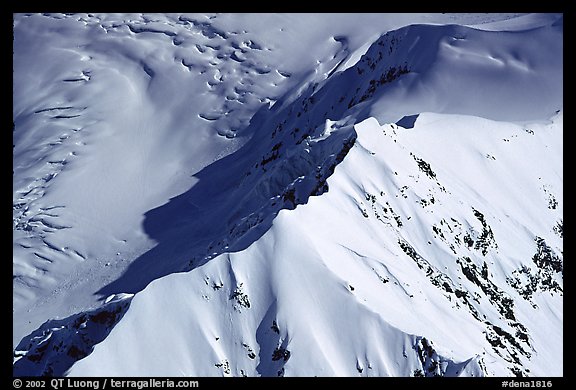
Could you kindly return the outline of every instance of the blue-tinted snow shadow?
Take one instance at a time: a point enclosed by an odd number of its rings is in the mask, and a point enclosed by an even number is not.
[[[290,134],[281,139],[272,139],[267,131],[264,141],[258,134],[237,151],[207,166],[194,176],[198,181],[188,191],[171,199],[165,204],[145,213],[143,227],[146,234],[157,242],[156,246],[133,261],[119,278],[97,292],[103,299],[111,294],[122,293],[137,293],[153,280],[175,272],[185,272],[200,266],[221,253],[241,251],[260,238],[272,225],[273,220],[281,209],[292,209],[299,205],[307,203],[310,196],[319,195],[327,190],[325,180],[333,171],[334,167],[345,155],[351,146],[350,140],[344,136],[354,135],[350,128],[346,128],[339,136],[320,141],[308,149],[301,145],[300,152],[304,157],[286,157],[287,150],[300,141],[300,135],[294,137]],[[292,186],[293,181],[305,176],[297,188]],[[321,158],[325,152],[328,157],[320,162],[314,158]],[[286,146],[274,148],[281,143]],[[320,163],[323,169],[317,169]]]
[[[270,227],[279,210],[307,203],[309,196],[318,195],[327,190],[325,181],[353,144],[355,133],[352,125],[372,116],[370,101],[378,98],[391,83],[411,71],[406,63],[406,57],[395,58],[383,55],[389,51],[390,40],[384,35],[356,65],[333,75],[322,83],[309,83],[303,87],[290,91],[269,108],[264,106],[254,116],[243,134],[251,135],[251,139],[237,151],[213,163],[194,175],[198,182],[186,192],[171,199],[166,204],[146,212],[143,227],[146,234],[159,244],[132,262],[121,276],[97,292],[102,298],[117,293],[137,293],[153,280],[175,272],[187,271],[202,265],[218,254],[243,250],[263,235]],[[309,181],[294,192],[288,184],[304,174]],[[339,120],[330,129],[330,137],[323,136],[327,120]],[[306,150],[299,158],[294,158],[294,151]],[[264,192],[255,190],[256,186],[265,187]],[[307,145],[307,140],[316,138],[314,143]],[[319,164],[323,164],[321,173],[316,170]],[[262,186],[262,177],[268,181]]]
[[[13,376],[64,376],[73,364],[91,353],[96,345],[106,338],[114,326],[123,317],[131,302],[131,298],[108,302],[103,306],[93,310],[72,315],[63,319],[51,319],[47,321],[34,331],[23,338],[15,349],[14,357],[19,356],[21,357],[13,363]]]
[[[175,272],[187,271],[203,264],[207,261],[206,257],[222,251],[224,244],[216,239],[227,236],[228,221],[236,212],[235,195],[242,196],[239,189],[250,161],[250,142],[234,153],[212,163],[193,176],[199,180],[189,190],[171,199],[165,204],[150,210],[144,214],[143,228],[148,237],[156,241],[157,245],[133,261],[119,278],[107,285],[97,292],[103,299],[111,294],[122,293],[136,293],[146,287],[151,281]],[[251,241],[256,240],[263,232],[264,226],[251,232]]]
[[[395,123],[398,125],[406,129],[410,129],[414,127],[416,121],[419,116],[419,114],[415,114],[417,115],[413,115],[405,116]]]
[[[279,328],[276,318],[277,314],[277,302],[273,301],[269,307],[256,330],[256,338],[259,348],[259,362],[256,368],[258,375],[264,377],[275,377],[284,375],[284,366],[290,357],[290,352],[287,348],[288,340],[287,336],[284,330]]]

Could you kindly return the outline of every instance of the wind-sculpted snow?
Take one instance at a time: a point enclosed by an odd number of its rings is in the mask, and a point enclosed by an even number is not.
[[[136,296],[125,318],[88,358],[75,365],[70,374],[115,372],[116,365],[134,376],[149,372],[158,375],[406,375],[561,375],[561,333],[552,335],[540,325],[561,329],[562,276],[553,266],[560,257],[562,243],[552,230],[559,212],[547,208],[547,199],[542,196],[529,206],[539,216],[536,221],[527,216],[522,205],[493,208],[493,197],[509,194],[512,204],[519,187],[537,192],[541,179],[557,177],[560,168],[519,157],[526,148],[542,154],[561,145],[561,117],[549,125],[532,125],[533,135],[523,127],[476,118],[421,114],[412,131],[392,125],[379,126],[373,118],[355,126],[359,138],[327,182],[329,191],[292,210],[281,210],[266,233],[244,250],[215,257],[191,271],[158,279]],[[522,264],[534,269],[536,262],[550,271],[560,290],[536,292],[538,304],[533,306],[513,289],[506,277]],[[187,327],[174,326],[153,344],[135,345],[127,338],[137,330],[155,334],[154,327],[141,326],[145,318],[161,318],[172,324],[185,322]],[[465,164],[454,166],[439,141],[448,134],[466,157]],[[148,366],[139,356],[165,350],[170,359],[164,367]],[[498,171],[507,177],[529,163],[527,176],[502,183],[490,164],[498,164]],[[424,338],[433,341],[437,357],[429,361],[423,353],[428,348],[417,343]],[[430,178],[410,153],[418,154],[436,174]],[[531,235],[546,235],[551,255]],[[475,361],[473,371],[453,369],[467,361]],[[289,359],[279,358],[277,350],[289,351]],[[476,191],[475,180],[482,182],[485,192]],[[168,293],[172,305],[160,304]],[[501,139],[504,134],[514,140],[514,145]],[[176,341],[187,339],[189,348]],[[550,184],[561,188],[561,180]],[[518,223],[526,227],[518,232]]]
[[[71,55],[71,64],[92,64],[64,74],[34,101],[22,97],[25,89],[15,89],[15,204],[15,323],[58,317],[58,333],[50,320],[15,344],[15,375],[276,376],[413,376],[562,375],[563,215],[562,182],[562,16],[510,18],[510,33],[502,20],[489,21],[487,31],[454,25],[413,25],[370,37],[368,26],[353,34],[345,22],[338,34],[329,26],[296,32],[314,17],[268,16],[280,26],[264,38],[266,23],[244,16],[235,22],[225,15],[87,15],[76,18],[33,15],[16,18],[17,42],[29,42],[30,46],[15,52],[15,62],[25,69],[36,67],[23,62],[31,52],[44,50],[19,25],[48,30],[55,38],[68,29],[78,32],[82,43]],[[124,293],[136,294],[105,327],[89,327],[96,336],[85,339],[75,325],[78,319],[109,312],[109,303],[97,308],[96,300]],[[313,56],[290,43],[282,49],[275,37],[307,31]],[[279,60],[283,53],[300,53],[303,61]],[[59,344],[49,344],[40,336],[55,333]],[[69,295],[73,299],[64,310],[56,304]],[[88,287],[94,298],[72,293]],[[34,287],[51,291],[46,298],[34,293]],[[114,96],[124,104],[117,108],[106,96]],[[112,95],[111,82],[123,87]],[[64,355],[73,347],[83,352]]]
[[[244,132],[254,135],[242,148],[217,161],[194,175],[199,181],[187,192],[173,198],[167,203],[146,213],[144,227],[147,234],[160,244],[130,265],[123,276],[98,292],[104,296],[120,292],[136,292],[156,278],[178,270],[188,270],[223,252],[241,250],[254,241],[266,230],[279,210],[306,203],[310,195],[318,195],[326,190],[325,181],[337,163],[343,159],[355,138],[351,125],[366,118],[372,111],[393,101],[385,94],[413,74],[425,72],[437,60],[425,50],[431,40],[437,47],[440,42],[453,39],[453,35],[474,34],[473,30],[461,27],[412,26],[388,33],[376,41],[357,64],[319,83],[306,84],[295,98],[292,92],[278,99],[270,109],[262,108],[257,112]],[[462,101],[461,106],[444,110],[484,112],[494,99],[486,99],[486,104],[481,104],[475,99]],[[500,88],[498,76],[486,78],[484,92]],[[510,88],[515,99],[527,100],[524,95],[520,96],[523,85]],[[506,115],[524,117],[526,113],[509,110]],[[181,237],[195,237],[193,242]],[[499,46],[494,45],[491,50],[498,51]],[[169,259],[157,263],[156,258]],[[542,115],[552,115],[546,110]],[[421,36],[431,37],[425,41]]]
[[[239,148],[251,135],[235,138],[238,130],[247,130],[249,121],[258,109],[267,106],[295,84],[293,73],[300,73],[315,65],[316,57],[287,66],[284,56],[300,58],[301,46],[280,49],[271,47],[285,39],[282,30],[263,34],[267,26],[252,25],[259,15],[245,16],[228,22],[226,31],[214,24],[220,17],[201,15],[32,14],[15,16],[14,95],[14,265],[15,345],[24,334],[51,317],[69,315],[80,308],[96,305],[97,291],[120,275],[130,263],[155,245],[141,226],[143,215],[189,189],[197,180],[192,175]],[[330,50],[318,53],[329,67],[331,49],[340,50],[335,41]],[[312,51],[324,46],[320,40],[310,42]],[[272,21],[286,23],[281,15],[271,15]],[[245,31],[244,18],[257,32]],[[166,273],[178,270],[168,265]],[[285,34],[297,34],[294,29]]]
[[[285,95],[296,96],[311,83],[324,79],[327,73],[344,66],[343,60],[354,58],[370,38],[388,28],[401,26],[416,20],[431,20],[427,14],[401,15],[393,19],[379,14],[348,15],[341,14],[319,19],[315,14],[230,14],[214,15],[192,14],[14,14],[13,148],[14,152],[13,209],[14,233],[14,344],[48,318],[67,316],[82,308],[94,307],[102,297],[95,293],[105,285],[118,278],[129,264],[156,245],[142,226],[143,215],[191,188],[198,181],[194,176],[212,163],[235,151],[254,135],[249,132],[258,127],[249,125],[255,113]],[[367,22],[360,28],[356,25],[358,15]],[[168,264],[166,272],[174,272],[173,264]]]

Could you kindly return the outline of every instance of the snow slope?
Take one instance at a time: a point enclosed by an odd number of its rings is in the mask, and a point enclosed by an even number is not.
[[[562,15],[493,15],[482,18],[472,15],[360,15],[364,23],[343,14],[324,16],[306,15],[210,15],[15,15],[14,160],[14,335],[15,375],[322,375],[367,376],[454,375],[562,375]],[[48,57],[50,66],[28,60],[32,55]],[[434,22],[391,30],[413,22]],[[474,29],[446,23],[474,24]],[[111,297],[100,307],[96,300]]]
[[[433,342],[440,373],[510,376],[507,367],[536,375],[562,375],[558,359],[562,354],[561,333],[551,335],[545,322],[561,330],[561,293],[539,285],[533,298],[525,300],[506,281],[523,265],[538,273],[531,259],[537,251],[536,236],[544,238],[555,254],[562,247],[561,239],[552,232],[560,212],[548,209],[539,176],[555,177],[559,172],[542,167],[538,154],[528,161],[517,157],[538,145],[558,148],[561,143],[561,118],[550,126],[533,126],[535,135],[528,134],[521,126],[512,126],[475,117],[422,114],[413,129],[405,130],[392,125],[379,126],[372,118],[356,126],[358,136],[355,145],[328,181],[329,191],[292,211],[282,210],[264,235],[244,251],[223,254],[188,273],[175,274],[156,280],[134,298],[127,315],[87,359],[77,362],[70,375],[242,375],[337,375],[404,376],[429,366],[418,359],[418,345],[424,339]],[[437,140],[448,137],[461,148],[461,164],[454,165],[453,148]],[[437,177],[429,178],[420,168],[410,151],[429,163]],[[477,215],[483,215],[492,237],[483,255],[482,235],[485,228]],[[525,203],[515,197],[529,191],[541,194],[535,205]],[[504,194],[510,194],[510,205],[500,202],[502,209],[490,206]],[[158,324],[144,325],[152,318],[162,318],[164,330],[158,335]],[[275,349],[290,351],[290,358],[275,359]],[[526,216],[525,207],[543,210],[536,215]],[[479,194],[470,183],[481,183],[486,190]],[[505,179],[492,176],[496,164]],[[470,248],[464,239],[468,234],[475,243]],[[561,276],[552,271],[551,278],[561,283]],[[509,148],[501,136],[513,137]],[[528,175],[516,177],[529,164]],[[162,356],[162,361],[140,357]],[[561,187],[561,181],[546,184]],[[527,334],[525,343],[517,334]],[[494,152],[496,161],[485,156]],[[517,344],[506,339],[510,333]],[[509,306],[505,298],[513,299]]]
[[[14,344],[48,318],[64,317],[88,307],[95,307],[102,296],[96,292],[122,274],[127,266],[156,245],[156,238],[142,227],[143,215],[196,184],[195,175],[203,168],[239,148],[251,135],[248,123],[255,113],[283,96],[295,98],[306,85],[324,79],[329,72],[357,60],[363,49],[383,32],[414,22],[452,20],[448,16],[421,14],[394,15],[376,14],[347,15],[283,14],[15,14],[14,19],[14,85],[13,89],[14,151],[13,211],[14,229]]]

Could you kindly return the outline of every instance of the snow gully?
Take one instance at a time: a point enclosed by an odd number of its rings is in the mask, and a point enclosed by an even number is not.
[[[55,379],[57,378],[51,380],[50,384],[52,388],[56,390],[64,387],[69,388],[91,388],[97,390],[100,388],[100,380],[85,380],[66,378],[66,380],[63,378]]]

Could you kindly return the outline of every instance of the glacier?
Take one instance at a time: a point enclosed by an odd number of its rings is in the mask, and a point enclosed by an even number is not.
[[[556,14],[410,14],[406,15],[220,14],[19,14],[14,16],[14,338],[14,375],[91,376],[563,376],[563,330],[563,16]]]

